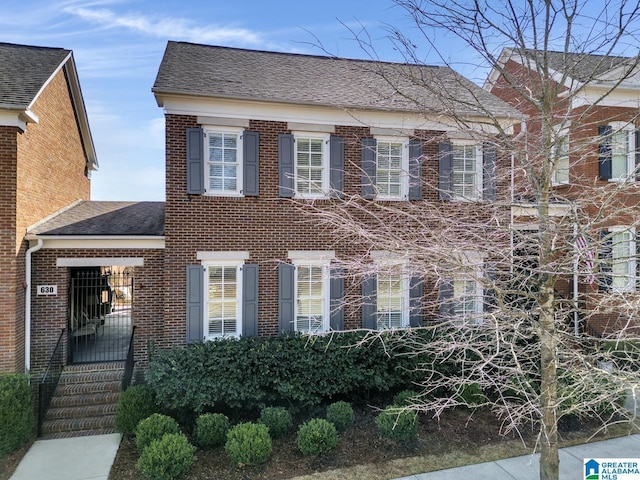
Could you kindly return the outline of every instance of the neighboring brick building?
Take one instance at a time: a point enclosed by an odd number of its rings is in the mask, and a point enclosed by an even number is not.
[[[25,367],[25,259],[28,246],[25,237],[27,227],[78,200],[88,199],[90,194],[89,173],[98,167],[72,52],[66,49],[37,47],[0,43],[0,172],[0,203],[2,207],[0,214],[0,298],[2,305],[0,313],[0,372],[23,371]]]
[[[169,42],[152,90],[166,117],[166,291],[163,345],[181,345],[227,335],[272,335],[288,331],[319,332],[337,329],[400,327],[419,324],[423,321],[422,296],[433,295],[434,284],[408,277],[399,271],[383,278],[363,279],[361,285],[346,284],[334,265],[354,248],[338,241],[327,231],[318,228],[301,207],[312,202],[315,207],[330,206],[334,194],[404,205],[425,200],[442,201],[443,210],[461,197],[481,203],[495,198],[496,150],[473,141],[460,130],[447,105],[423,85],[433,82],[459,100],[457,113],[469,117],[471,128],[483,119],[476,102],[506,122],[519,121],[521,114],[445,67],[431,67],[257,51]],[[439,292],[453,311],[483,309],[482,290],[475,282],[456,281]],[[374,300],[341,302],[345,295]],[[369,261],[386,261],[373,251]],[[334,308],[344,302],[349,308]]]
[[[640,252],[640,193],[638,189],[640,153],[640,123],[638,119],[638,57],[619,57],[557,52],[546,52],[545,56],[532,50],[505,49],[501,54],[499,68],[494,68],[485,86],[487,90],[527,115],[528,161],[534,162],[540,142],[541,108],[514,91],[514,83],[529,90],[532,97],[541,97],[542,87],[555,94],[552,143],[557,150],[556,163],[552,178],[557,212],[575,225],[578,244],[584,240],[586,246],[575,274],[579,284],[576,289],[570,278],[556,286],[563,296],[575,299],[582,308],[580,316],[591,332],[599,335],[618,334],[622,328],[640,328],[637,308],[640,272],[636,257]],[[521,213],[534,210],[536,204],[526,204],[532,193],[527,190],[527,183],[515,180],[515,197],[524,203],[514,210]],[[549,81],[543,85],[539,73],[544,71],[543,61],[548,62]],[[518,164],[515,171],[523,171]],[[577,214],[566,213],[575,210]]]

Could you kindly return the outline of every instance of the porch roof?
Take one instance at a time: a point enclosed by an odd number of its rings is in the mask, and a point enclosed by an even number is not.
[[[27,234],[37,236],[156,236],[160,237],[164,236],[165,209],[165,202],[131,202],[109,201],[82,201],[62,210],[29,228]]]

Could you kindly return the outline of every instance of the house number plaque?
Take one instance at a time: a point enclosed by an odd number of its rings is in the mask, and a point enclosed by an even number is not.
[[[57,285],[38,285],[37,288],[37,295],[57,295]]]

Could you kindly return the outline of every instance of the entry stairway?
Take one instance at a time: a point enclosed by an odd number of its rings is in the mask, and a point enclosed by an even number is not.
[[[122,380],[124,373],[124,362],[109,362],[66,366],[61,374],[58,385],[42,425],[42,438],[47,439],[72,437],[102,434],[115,433],[115,415],[116,407],[122,386]]]

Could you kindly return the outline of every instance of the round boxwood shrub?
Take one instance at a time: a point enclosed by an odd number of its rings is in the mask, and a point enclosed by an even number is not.
[[[284,435],[292,428],[293,424],[292,417],[288,410],[282,407],[267,407],[262,409],[259,420],[259,423],[263,424],[267,427],[272,438],[278,438]]]
[[[165,434],[162,438],[152,441],[142,452],[135,466],[150,480],[173,480],[182,476],[188,472],[192,465],[195,457],[195,447],[189,443],[186,437],[181,434]]]
[[[204,449],[213,448],[224,445],[226,440],[230,425],[228,417],[220,413],[209,413],[198,416],[194,432],[194,438],[197,445]]]
[[[35,421],[32,396],[28,376],[21,374],[2,374],[0,378],[0,457],[16,450],[28,441],[34,432]]]
[[[326,419],[335,426],[338,431],[344,431],[355,423],[355,416],[351,404],[343,401],[338,401],[328,406],[326,412]]]
[[[417,435],[417,414],[413,411],[406,409],[399,409],[398,407],[390,406],[376,416],[376,423],[379,433],[383,437],[402,442],[412,440]]]
[[[416,401],[417,393],[411,390],[402,390],[396,394],[393,398],[392,405],[400,407],[405,407],[413,405]]]
[[[262,424],[248,422],[239,424],[230,429],[227,435],[227,440],[225,444],[225,451],[234,463],[239,466],[260,464],[266,462],[270,457],[272,450],[272,443],[267,426]]]
[[[300,426],[297,436],[297,445],[300,451],[305,455],[319,455],[330,451],[337,445],[338,437],[336,426],[325,419],[312,419]]]
[[[166,434],[176,434],[180,433],[180,428],[176,421],[172,418],[168,416],[156,413],[140,421],[136,429],[136,444],[139,451],[142,452],[152,441],[160,439]]]
[[[155,394],[151,387],[144,385],[136,385],[130,387],[125,391],[121,393],[116,407],[115,424],[116,429],[121,433],[127,436],[134,436],[138,423],[159,410],[155,400]]]

